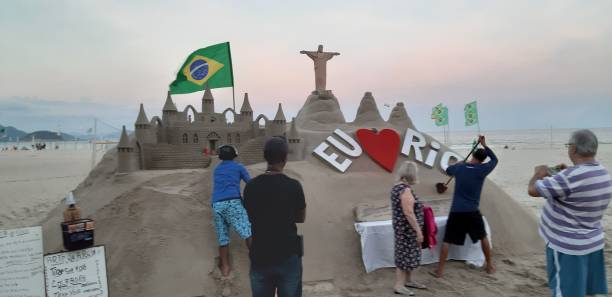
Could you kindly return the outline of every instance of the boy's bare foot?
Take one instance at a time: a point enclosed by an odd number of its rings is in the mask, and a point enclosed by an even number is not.
[[[223,277],[228,277],[230,275],[231,269],[229,266],[224,266],[220,265],[220,267],[219,267],[221,271]]]
[[[491,264],[487,263],[486,266],[485,271],[489,274],[494,274],[496,270],[492,263]]]

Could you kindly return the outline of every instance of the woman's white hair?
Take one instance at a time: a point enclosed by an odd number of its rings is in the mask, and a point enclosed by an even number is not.
[[[418,175],[418,168],[417,164],[411,161],[406,161],[402,163],[397,172],[396,178],[398,182],[405,182],[411,185],[417,184],[419,182]]]

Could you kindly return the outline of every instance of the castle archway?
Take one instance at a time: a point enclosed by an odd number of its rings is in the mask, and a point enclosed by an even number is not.
[[[195,108],[191,105],[188,105],[184,110],[184,115],[185,113],[188,122],[191,123],[197,120],[197,112]]]
[[[155,126],[161,127],[163,124],[161,120],[158,116],[154,116],[151,120],[151,124]]]
[[[206,137],[208,145],[208,148],[211,154],[216,154],[217,149],[219,145],[219,142],[221,138],[216,132],[211,132]]]
[[[224,110],[223,113],[222,113],[225,118],[227,123],[230,124],[235,122],[236,114],[235,110],[231,108],[228,108]],[[228,117],[228,113],[229,111],[229,115]]]
[[[269,120],[265,115],[261,114],[256,118],[255,122],[257,123],[258,127],[262,129],[266,127],[269,121]]]

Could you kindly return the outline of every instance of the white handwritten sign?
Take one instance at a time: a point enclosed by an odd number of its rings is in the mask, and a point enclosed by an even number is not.
[[[108,297],[108,292],[105,251],[104,246],[99,246],[75,251],[44,255],[45,268],[45,275],[47,296],[52,297]]]
[[[43,255],[42,236],[42,227],[25,228],[8,230],[0,230],[0,297],[44,297]]]

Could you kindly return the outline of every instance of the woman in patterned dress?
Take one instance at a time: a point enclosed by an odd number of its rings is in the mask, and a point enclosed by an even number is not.
[[[397,294],[413,296],[415,294],[409,288],[425,289],[425,286],[417,283],[412,280],[412,271],[420,265],[421,251],[421,244],[423,240],[422,228],[424,224],[423,209],[423,205],[413,191],[412,186],[418,182],[418,171],[417,166],[414,162],[406,161],[399,167],[397,178],[397,182],[394,186],[391,191],[392,222],[394,231],[394,241],[396,273],[396,282],[393,290]]]

